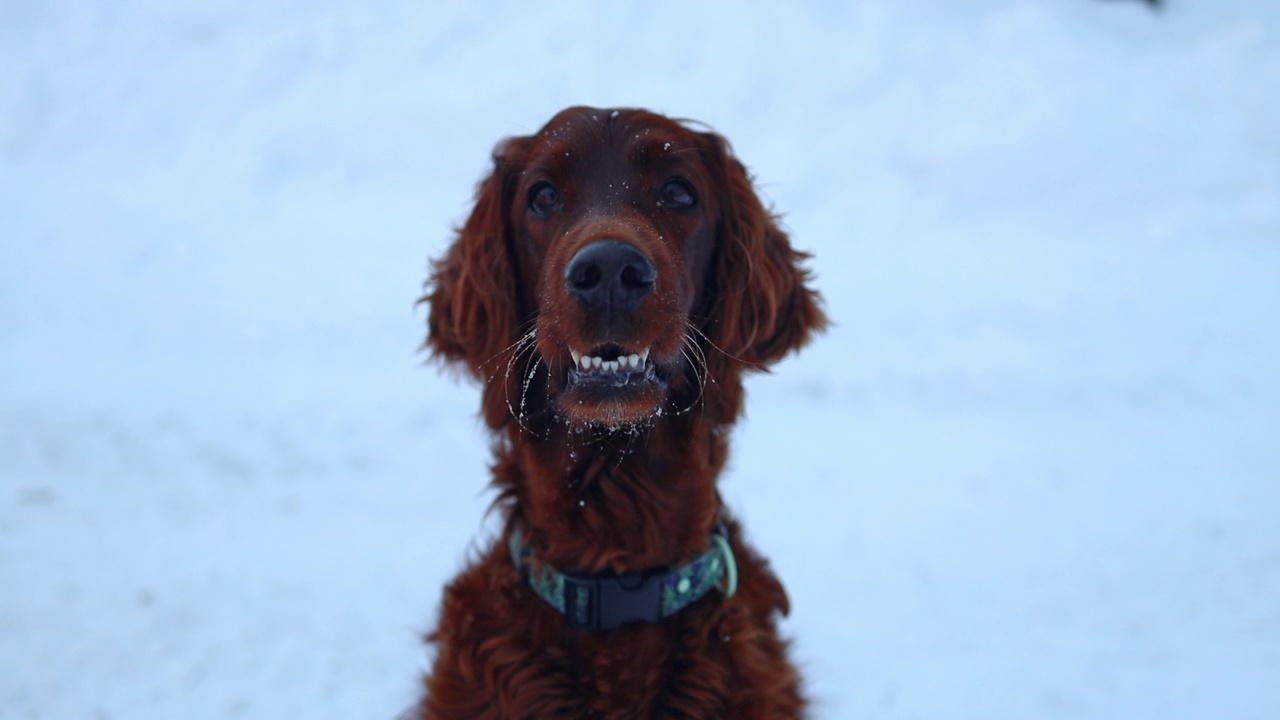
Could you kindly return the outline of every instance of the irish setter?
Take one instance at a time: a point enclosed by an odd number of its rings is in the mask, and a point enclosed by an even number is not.
[[[493,151],[493,172],[480,184],[476,205],[445,255],[434,262],[423,301],[430,303],[428,347],[435,357],[464,369],[483,384],[482,416],[494,434],[496,504],[505,520],[504,533],[447,587],[432,642],[437,654],[416,716],[427,719],[662,718],[784,719],[804,716],[801,684],[774,623],[790,607],[783,587],[723,505],[715,483],[726,459],[729,431],[743,410],[743,373],[763,370],[803,344],[827,323],[803,261],[757,196],[747,173],[720,136],[645,110],[574,108],[563,110],[534,135],[507,139]]]

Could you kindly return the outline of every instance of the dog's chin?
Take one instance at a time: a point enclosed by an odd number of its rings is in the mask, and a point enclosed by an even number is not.
[[[632,391],[602,397],[596,393],[584,393],[576,391],[567,391],[558,398],[557,405],[560,417],[569,425],[576,426],[613,429],[628,429],[644,426],[660,415],[661,393]]]

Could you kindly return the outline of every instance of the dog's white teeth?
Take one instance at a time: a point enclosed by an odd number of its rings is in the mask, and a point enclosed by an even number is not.
[[[638,355],[640,363],[646,362],[649,354],[649,349],[645,349]]]
[[[639,354],[622,355],[610,361],[598,356],[587,356],[571,350],[571,354],[574,360],[574,365],[584,371],[593,371],[616,372],[642,368],[646,361],[648,354],[647,350]]]

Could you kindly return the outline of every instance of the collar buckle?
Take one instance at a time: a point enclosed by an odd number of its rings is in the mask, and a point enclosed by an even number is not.
[[[575,629],[588,630],[610,630],[632,622],[656,623],[662,620],[662,587],[668,571],[664,568],[641,574],[605,575],[583,575],[564,573],[564,614],[568,624]]]

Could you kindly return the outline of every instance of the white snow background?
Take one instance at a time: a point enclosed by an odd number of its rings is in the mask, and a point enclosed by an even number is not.
[[[820,718],[1191,718],[1275,720],[1280,714],[1280,5],[1269,0],[1175,1],[1162,13],[1124,2],[1002,0],[796,3],[214,2],[0,2],[0,719],[392,718],[414,702],[441,589],[487,532],[487,440],[476,419],[479,389],[422,363],[423,310],[413,306],[430,258],[444,250],[500,137],[530,132],[567,104],[642,106],[707,122],[728,137],[813,263],[835,327],[796,358],[749,382],[749,418],[738,428],[722,490],[789,587],[794,611],[785,624]]]

